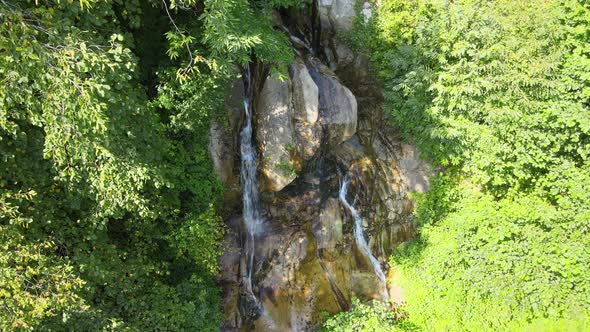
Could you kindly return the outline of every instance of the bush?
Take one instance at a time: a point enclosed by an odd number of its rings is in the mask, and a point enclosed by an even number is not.
[[[374,332],[380,332],[399,331],[409,327],[401,320],[396,320],[396,313],[388,308],[387,304],[377,301],[367,304],[362,303],[359,299],[353,298],[351,311],[340,313],[330,318],[324,323],[322,331],[329,332],[342,332],[351,331]]]

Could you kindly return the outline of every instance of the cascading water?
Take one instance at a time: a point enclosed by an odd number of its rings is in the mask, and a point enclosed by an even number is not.
[[[361,216],[355,208],[346,199],[347,192],[351,179],[349,175],[346,175],[342,182],[339,194],[339,198],[342,204],[345,205],[352,215],[354,220],[354,235],[357,246],[363,255],[369,259],[376,275],[385,285],[386,281],[386,278],[377,259],[373,256],[365,239],[363,233]],[[387,291],[384,291],[383,298],[388,299]]]
[[[289,38],[293,46],[293,51],[294,49],[295,53],[300,54],[300,52],[296,49],[299,48],[303,48],[307,50],[310,54],[314,54],[315,53],[311,46],[310,47],[309,42],[293,34],[287,27],[283,26],[281,26],[281,30],[282,28],[289,36]]]
[[[243,218],[247,234],[245,248],[247,269],[246,274],[247,281],[245,286],[247,287],[249,292],[252,292],[252,274],[254,257],[255,241],[255,236],[258,231],[260,224],[261,217],[258,193],[258,183],[256,175],[256,152],[252,142],[253,131],[252,124],[252,112],[250,103],[251,93],[251,71],[249,65],[244,71],[244,75],[245,95],[244,102],[245,122],[240,135],[241,170],[240,171],[243,200]]]

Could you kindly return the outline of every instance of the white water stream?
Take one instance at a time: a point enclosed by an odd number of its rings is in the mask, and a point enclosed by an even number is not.
[[[362,221],[361,217],[357,210],[348,202],[346,198],[348,187],[350,183],[350,176],[346,175],[343,180],[341,186],[339,194],[339,198],[343,205],[345,205],[352,215],[354,219],[354,237],[358,248],[364,256],[368,258],[376,274],[383,283],[386,283],[386,278],[377,259],[373,256],[363,234]]]
[[[255,246],[255,236],[260,225],[261,216],[258,193],[258,183],[256,175],[256,160],[256,151],[253,145],[253,138],[252,115],[250,102],[251,90],[251,73],[249,65],[244,72],[245,96],[244,102],[245,122],[242,130],[240,134],[241,174],[241,181],[243,196],[243,216],[247,234],[246,244],[244,249],[247,255],[247,278],[249,291],[252,292],[252,275]]]

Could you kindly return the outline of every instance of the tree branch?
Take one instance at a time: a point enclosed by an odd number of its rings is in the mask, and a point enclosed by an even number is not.
[[[190,60],[188,64],[184,70],[183,69],[183,74],[187,74],[186,73],[192,66],[194,62],[193,54],[192,53],[188,44],[185,44],[186,48],[190,58]],[[177,33],[182,34],[182,33],[174,21],[169,11],[167,4],[165,0],[162,0],[164,7],[169,18]]]

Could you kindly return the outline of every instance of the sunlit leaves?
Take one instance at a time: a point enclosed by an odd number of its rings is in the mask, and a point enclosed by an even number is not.
[[[84,285],[84,281],[77,276],[72,265],[67,260],[50,254],[58,247],[51,241],[22,244],[24,238],[10,226],[0,226],[0,248],[2,252],[0,256],[0,304],[4,310],[0,317],[0,328],[15,330],[28,330],[46,319],[62,312],[75,311],[85,312],[89,308],[77,293]]]
[[[393,260],[403,272],[408,302],[407,308],[409,320],[425,330],[531,330],[550,320],[564,330],[587,323],[590,296],[589,275],[583,268],[589,264],[588,247],[590,183],[589,173],[590,115],[588,70],[590,65],[590,11],[586,2],[571,0],[537,1],[422,0],[412,1],[384,0],[373,25],[360,25],[351,40],[372,46],[370,56],[384,83],[387,110],[394,125],[404,132],[407,139],[417,144],[423,154],[441,167],[442,174],[434,180],[430,193],[418,197],[416,216],[421,226],[419,239],[404,248]]]
[[[345,332],[349,331],[370,332],[388,332],[403,331],[409,328],[403,320],[397,317],[401,312],[392,311],[387,305],[378,301],[368,304],[361,303],[360,299],[353,298],[351,311],[340,313],[330,318],[325,322],[321,331],[326,332]]]
[[[214,280],[218,238],[222,234],[215,206],[221,189],[212,174],[205,151],[209,111],[216,108],[216,98],[205,98],[216,86],[197,93],[199,85],[184,86],[171,75],[161,79],[174,81],[173,89],[185,89],[181,97],[201,95],[205,106],[191,115],[198,125],[186,136],[175,137],[178,127],[161,118],[156,105],[149,102],[143,87],[138,84],[138,57],[143,56],[140,49],[133,49],[134,40],[128,32],[138,25],[138,2],[102,1],[81,1],[0,3],[0,159],[0,299],[0,330],[40,329],[90,331],[98,328],[136,330],[209,330],[219,325],[218,295]],[[197,38],[185,34],[178,47],[190,46]],[[174,118],[188,109],[169,107],[167,115]],[[162,72],[174,72],[177,66],[171,65]],[[163,89],[162,94],[175,93]],[[203,60],[195,54],[195,61]]]
[[[567,325],[588,318],[583,315],[590,304],[587,300],[589,283],[584,267],[590,263],[590,255],[583,248],[588,247],[588,227],[584,227],[588,217],[588,208],[581,213],[557,208],[537,197],[526,195],[513,199],[498,200],[464,184],[460,187],[462,197],[453,204],[451,209],[443,205],[441,219],[421,228],[421,240],[405,247],[394,258],[396,266],[402,270],[403,285],[408,294],[406,307],[413,322],[425,329],[472,330],[513,330],[528,329],[528,324],[538,318],[563,319],[562,324]],[[444,193],[444,187],[437,187],[436,200]],[[423,203],[436,205],[434,196]]]
[[[247,0],[205,0],[205,12],[202,17],[205,29],[203,37],[212,52],[213,57],[220,60],[223,69],[227,66],[227,62],[239,64],[244,64],[250,61],[253,55],[262,62],[283,66],[287,65],[293,58],[287,37],[282,33],[272,28],[273,23],[270,17],[257,13],[255,8],[252,8]]]
[[[176,33],[169,30],[165,35],[169,43],[169,47],[166,51],[167,55],[172,59],[178,58],[180,51],[184,51],[186,46],[191,44],[196,38],[193,36],[182,33]]]

